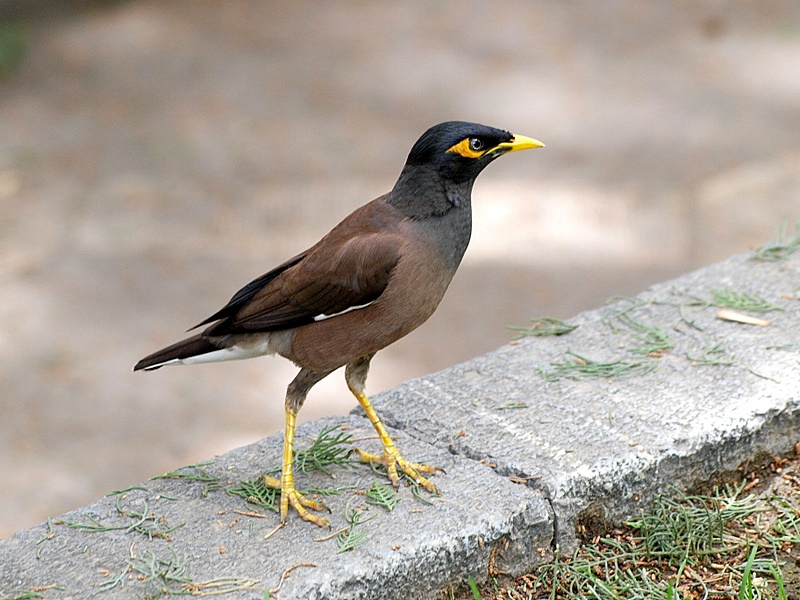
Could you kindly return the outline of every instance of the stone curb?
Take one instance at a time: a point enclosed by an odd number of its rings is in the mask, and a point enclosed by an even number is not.
[[[253,517],[256,508],[224,490],[280,464],[282,436],[274,436],[215,458],[202,468],[219,484],[185,479],[157,479],[105,498],[0,541],[0,598],[17,591],[45,588],[44,598],[127,598],[160,591],[157,582],[142,580],[130,567],[157,563],[207,591],[228,589],[227,598],[262,598],[284,578],[276,597],[301,599],[414,598],[436,597],[444,589],[499,573],[519,574],[550,558],[556,543],[568,550],[576,545],[575,524],[583,517],[619,520],[639,512],[659,494],[689,487],[762,452],[773,454],[789,450],[800,437],[800,255],[778,263],[757,263],[742,255],[654,287],[633,299],[623,299],[570,320],[579,329],[558,337],[529,338],[463,364],[406,383],[373,399],[406,457],[445,468],[446,474],[433,475],[442,496],[418,498],[403,486],[393,511],[366,503],[363,492],[381,478],[364,465],[332,468],[330,476],[316,471],[297,477],[301,489],[341,489],[338,495],[326,496],[333,532],[347,526],[347,512],[357,508],[367,520],[357,527],[364,536],[355,549],[337,554],[337,540],[314,541],[328,533],[295,518],[267,538],[279,521],[273,512]],[[722,320],[713,301],[715,289],[756,294],[784,309],[759,315],[772,323],[763,327]],[[355,413],[345,418],[327,418],[303,425],[297,432],[301,449],[326,426],[342,426],[364,449],[378,449],[369,422]],[[557,372],[583,360],[627,369],[620,376],[586,377]],[[657,331],[664,349],[644,352]],[[94,524],[117,529],[92,532]]]

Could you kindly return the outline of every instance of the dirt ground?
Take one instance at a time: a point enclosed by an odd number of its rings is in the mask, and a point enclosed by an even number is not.
[[[767,241],[782,220],[800,220],[800,17],[795,0],[641,2],[637,0],[517,3],[262,2],[255,0],[130,0],[50,13],[43,1],[22,15],[27,53],[15,70],[0,79],[0,415],[0,536],[180,465],[196,462],[280,430],[284,389],[295,369],[283,360],[268,359],[132,374],[131,365],[215,311],[243,284],[316,240],[348,212],[390,188],[414,140],[430,125],[448,119],[476,120],[542,139],[547,148],[506,157],[483,173],[474,190],[475,226],[468,255],[437,314],[419,330],[377,356],[370,381],[371,393],[488,351],[511,339],[506,325],[525,325],[531,317],[569,315]],[[314,389],[300,417],[348,412],[354,405],[339,373]],[[0,29],[10,22],[15,2],[0,2]]]

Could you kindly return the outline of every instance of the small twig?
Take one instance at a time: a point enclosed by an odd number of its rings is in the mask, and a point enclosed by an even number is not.
[[[321,542],[326,541],[332,538],[349,529],[349,526],[340,529],[331,533],[328,535],[320,538],[316,538],[311,541],[317,542]]]
[[[267,515],[266,515],[252,511],[243,511],[239,509],[232,509],[231,513],[232,512],[243,516],[259,518],[267,518]]]
[[[265,540],[269,538],[282,528],[285,524],[285,522],[281,522],[272,530],[267,534],[266,534],[264,538]]]
[[[275,596],[282,586],[284,581],[290,574],[294,569],[301,567],[316,567],[317,565],[313,563],[298,563],[286,569],[281,576],[279,583],[277,587],[268,591],[271,596]]]
[[[771,322],[766,320],[737,312],[730,309],[722,309],[716,312],[716,317],[722,320],[735,322],[745,324],[760,326],[767,326],[771,325]]]

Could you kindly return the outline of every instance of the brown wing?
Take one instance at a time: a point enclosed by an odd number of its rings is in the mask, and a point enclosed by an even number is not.
[[[337,243],[335,239],[328,239],[326,244],[319,244],[304,254],[299,261],[272,277],[262,276],[251,285],[266,277],[264,284],[225,318],[205,331],[205,335],[222,335],[232,333],[248,333],[291,328],[367,304],[377,299],[387,286],[390,275],[399,258],[402,241],[398,235],[385,232],[377,232],[348,237]]]

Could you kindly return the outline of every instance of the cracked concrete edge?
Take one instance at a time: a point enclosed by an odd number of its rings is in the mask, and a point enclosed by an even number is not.
[[[674,496],[721,475],[735,470],[744,463],[760,454],[779,455],[793,447],[800,432],[800,405],[795,405],[753,421],[737,430],[724,432],[687,452],[671,451],[659,456],[653,456],[643,464],[620,463],[605,471],[598,470],[586,476],[576,476],[561,482],[559,496],[551,501],[555,516],[556,537],[559,546],[566,549],[577,547],[576,524],[583,519],[599,519],[604,522],[617,523],[636,515],[650,507],[655,499],[661,496]]]
[[[369,564],[361,563],[344,577],[322,572],[311,573],[303,580],[293,580],[280,597],[315,600],[380,598],[390,600],[404,600],[410,598],[441,598],[443,593],[463,585],[471,578],[481,583],[500,573],[519,576],[552,556],[552,513],[548,504],[539,497],[531,496],[529,500],[521,503],[500,522],[482,524],[478,529],[469,526],[448,536],[439,532],[395,561],[379,560]]]

